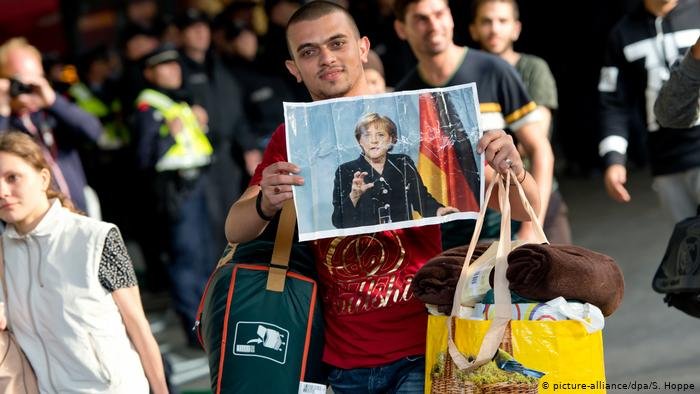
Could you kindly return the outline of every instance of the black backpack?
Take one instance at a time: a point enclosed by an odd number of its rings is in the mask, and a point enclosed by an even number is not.
[[[653,279],[652,286],[654,290],[665,295],[664,300],[667,304],[695,317],[700,318],[700,207],[697,215],[677,223],[671,236],[665,253]]]

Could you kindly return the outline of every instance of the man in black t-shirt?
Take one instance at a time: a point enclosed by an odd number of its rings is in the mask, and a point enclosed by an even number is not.
[[[481,115],[481,126],[483,130],[509,128],[532,160],[532,173],[538,187],[541,202],[538,217],[542,220],[546,211],[551,190],[553,170],[553,153],[546,133],[541,133],[535,123],[537,119],[536,104],[531,100],[514,68],[500,58],[475,49],[457,46],[453,41],[454,22],[446,0],[396,0],[393,5],[396,17],[395,28],[399,37],[407,41],[418,60],[417,66],[396,86],[397,90],[405,90],[449,86],[473,82],[477,84]],[[455,224],[446,223],[443,227],[450,227],[450,231],[443,231],[444,235],[458,233],[454,243],[464,244],[466,239],[459,234],[462,230],[454,231]],[[486,230],[481,237],[497,237],[499,233]],[[453,246],[452,242],[443,240],[443,247]],[[487,219],[486,227],[491,227],[497,232],[497,224],[490,226]],[[531,234],[522,234],[523,238],[530,238]]]

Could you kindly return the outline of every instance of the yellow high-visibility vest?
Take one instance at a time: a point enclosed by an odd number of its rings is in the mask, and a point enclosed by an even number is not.
[[[97,144],[104,149],[113,149],[121,147],[129,143],[130,137],[128,129],[120,122],[116,120],[105,120],[104,118],[112,114],[116,114],[121,112],[121,106],[118,100],[114,100],[109,106],[92,93],[88,87],[82,82],[78,82],[71,85],[68,91],[69,95],[74,99],[79,107],[89,113],[99,118],[102,123],[104,132]]]
[[[202,129],[189,105],[184,102],[176,102],[162,93],[151,89],[144,89],[137,98],[137,105],[145,103],[159,111],[167,122],[177,118],[182,122],[183,130],[174,136],[175,144],[168,149],[164,156],[160,158],[155,167],[157,172],[190,169],[204,166],[210,164],[213,149],[207,137]],[[171,133],[166,124],[160,128],[160,137],[165,137]]]

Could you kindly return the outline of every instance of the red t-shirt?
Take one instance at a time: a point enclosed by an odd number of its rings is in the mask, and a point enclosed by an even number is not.
[[[407,356],[424,354],[427,318],[424,305],[413,296],[411,284],[417,270],[428,260],[441,252],[440,228],[436,225],[425,226],[346,237],[329,238],[313,241],[312,245],[316,258],[316,266],[319,274],[325,318],[325,348],[323,361],[331,365],[344,369],[379,366]],[[260,184],[262,170],[270,164],[280,161],[287,161],[285,130],[282,124],[273,134],[264,154],[262,163],[257,167],[250,184],[255,185]]]

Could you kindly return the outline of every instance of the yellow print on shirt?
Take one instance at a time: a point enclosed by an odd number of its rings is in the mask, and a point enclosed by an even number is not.
[[[392,236],[379,238],[369,235],[336,238],[330,243],[325,258],[324,264],[333,280],[329,285],[325,296],[333,307],[333,312],[337,314],[351,314],[368,311],[385,307],[389,304],[408,301],[413,296],[410,287],[414,275],[403,272],[401,268],[405,261],[405,251],[400,239],[393,233]]]

